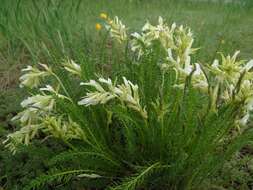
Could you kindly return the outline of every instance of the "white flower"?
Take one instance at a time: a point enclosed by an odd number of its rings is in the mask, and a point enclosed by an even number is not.
[[[134,110],[138,112],[145,118],[147,118],[147,113],[145,110],[145,108],[143,109],[140,104],[140,102],[138,90],[138,85],[134,85],[131,81],[127,80],[124,76],[123,78],[124,84],[119,85],[115,88],[115,92],[117,95],[118,99],[119,99],[124,102],[125,102],[128,107],[133,109]]]
[[[214,60],[213,64],[209,68],[210,73],[213,78],[213,82],[215,87],[219,86],[219,96],[222,101],[229,101],[235,98],[236,100],[245,102],[244,107],[244,114],[242,118],[237,121],[241,125],[246,125],[248,122],[250,114],[253,110],[253,82],[252,78],[253,76],[251,70],[253,66],[253,60],[251,60],[245,64],[245,61],[239,60],[237,58],[240,52],[236,51],[232,56],[225,56],[221,53],[221,62]],[[218,95],[213,94],[214,97]]]
[[[36,95],[34,96],[28,97],[28,98],[21,102],[21,106],[24,108],[29,107],[31,107],[39,109],[51,111],[53,108],[54,104],[54,100],[52,96],[50,95]]]
[[[246,70],[244,71],[248,71],[247,72],[251,70],[253,67],[253,60],[251,60],[242,68]]]
[[[193,43],[194,41],[192,33],[190,29],[186,28],[185,28],[181,25],[180,27],[175,29],[175,48],[174,48],[176,52],[176,56],[181,59],[182,64],[184,64],[184,62],[187,58],[189,56],[194,53],[197,49],[198,48],[192,48]]]
[[[222,59],[220,64],[218,60],[216,60],[214,61],[210,68],[210,71],[216,75],[216,76],[221,82],[226,81],[233,84],[237,83],[242,71],[244,70],[244,65],[243,67],[244,61],[237,61],[237,57],[239,53],[239,51],[236,51],[232,57],[229,54],[226,58],[222,53],[221,56]],[[246,69],[251,66],[247,65],[249,66],[245,67]]]
[[[95,80],[91,80],[87,83],[79,83],[82,85],[90,86],[95,87],[96,90],[100,92],[105,92],[105,91],[101,85],[97,82]]]
[[[138,86],[133,84],[132,83],[132,82],[123,77],[123,79],[124,83],[120,85],[115,86],[114,84],[113,86],[111,79],[109,79],[99,78],[99,82],[95,81],[94,80],[90,80],[90,82],[86,83],[82,83],[81,85],[91,86],[95,88],[97,90],[93,92],[88,92],[84,98],[78,102],[79,105],[83,105],[87,106],[100,104],[104,104],[111,100],[116,98],[125,103],[127,107],[128,107],[137,111],[145,118],[147,118],[147,114],[145,110],[141,108],[140,101],[138,91]],[[102,87],[100,83],[98,82],[102,83],[102,84],[106,85],[106,89]]]
[[[108,87],[112,88],[113,86],[111,79],[109,77],[107,80],[103,78],[99,78],[99,80],[100,82],[108,85]]]
[[[25,72],[25,74],[23,74],[20,78],[20,82],[21,80],[20,86],[21,88],[25,86],[28,87],[33,88],[39,86],[41,79],[50,74],[49,73],[46,69],[46,71],[42,71],[37,68],[30,66],[28,66],[20,71]],[[41,64],[45,69],[45,65]],[[48,66],[47,68],[49,69]]]
[[[18,120],[22,123],[30,123],[35,120],[37,119],[37,115],[38,109],[36,108],[28,108],[19,113],[14,117],[13,116],[12,121]]]
[[[238,119],[238,123],[242,126],[246,126],[248,123],[250,117],[249,113],[247,113],[243,116],[245,117],[242,117],[239,121]]]
[[[71,100],[69,98],[61,94],[59,94],[58,90],[56,90],[50,85],[46,85],[46,87],[42,88],[40,88],[40,91],[45,92],[50,92],[50,93],[55,95],[55,96],[59,98]]]
[[[55,103],[53,96],[49,95],[37,95],[29,97],[21,102],[21,106],[26,109],[19,113],[14,117],[12,118],[13,122],[14,120],[18,120],[23,124],[30,124],[36,122],[41,114],[52,111],[54,107]]]
[[[162,17],[159,17],[158,21],[158,25],[154,26],[147,22],[142,29],[142,36],[145,36],[146,41],[148,41],[150,45],[153,40],[158,40],[162,43],[161,44],[165,49],[166,50],[170,48],[173,49],[175,48],[174,39],[174,33],[176,26],[176,25],[174,22],[170,28],[166,23],[165,24]]]
[[[204,92],[207,92],[208,90],[208,83],[206,78],[199,64],[197,63],[195,63],[195,71],[192,70],[194,70],[194,66],[192,65],[190,65],[186,67],[183,69],[179,69],[179,74],[180,78],[179,81],[182,81],[178,84],[180,85],[176,85],[174,86],[179,87],[183,88],[186,80],[186,77],[190,75],[193,71],[193,73],[191,77],[191,82],[193,87],[197,89],[199,89]]]
[[[134,38],[131,41],[131,49],[132,51],[137,53],[138,58],[140,58],[146,50],[148,48],[151,46],[153,41],[158,40],[167,52],[167,49],[173,49],[175,48],[174,37],[174,33],[176,26],[174,22],[170,28],[166,23],[165,24],[162,17],[159,17],[158,21],[158,25],[155,26],[151,25],[149,21],[146,22],[142,29],[142,34],[136,33],[136,32],[130,35]]]
[[[146,37],[148,36],[141,34],[140,34],[136,32],[132,34],[131,33],[132,38],[133,38],[130,43],[131,43],[131,49],[132,51],[137,53],[137,57],[138,59],[143,55],[145,51],[151,44],[151,40]]]
[[[47,116],[42,119],[40,124],[28,124],[24,126],[19,130],[8,135],[6,140],[2,141],[9,150],[15,154],[16,152],[17,145],[21,144],[28,145],[30,142],[38,133],[40,131],[44,132],[47,135],[56,137],[64,140],[75,139],[82,140],[86,140],[86,136],[84,132],[77,123],[73,122],[69,117],[69,121],[64,121],[63,122],[62,117],[57,117]]]
[[[106,26],[105,26],[107,30],[108,30],[111,37],[116,39],[119,43],[121,43],[125,41],[126,41],[127,38],[126,29],[125,25],[123,24],[122,23],[116,15],[113,20],[108,19]]]
[[[244,114],[242,118],[238,120],[238,123],[242,126],[247,126],[247,125],[250,120],[250,115],[252,114],[253,108],[253,99],[251,98],[250,102],[249,99],[245,106]]]
[[[248,80],[244,80],[241,85],[240,90],[236,97],[239,101],[243,101],[245,102],[244,107],[244,115],[239,121],[239,123],[243,126],[245,126],[248,122],[250,118],[250,115],[253,110],[253,86],[252,81]],[[228,97],[231,98],[231,97],[232,96]]]
[[[76,63],[71,59],[68,59],[62,63],[65,69],[69,72],[76,75],[81,76],[81,69],[80,65],[79,65]]]
[[[222,53],[221,56],[221,64],[216,58],[213,63],[209,69],[209,70],[213,75],[217,81],[217,83],[220,83],[223,90],[221,94],[221,97],[226,100],[231,98],[234,90],[235,90],[237,84],[240,79],[240,77],[242,77],[241,81],[240,90],[243,91],[243,94],[251,92],[253,90],[248,90],[250,89],[249,84],[251,84],[250,80],[252,80],[252,73],[249,71],[251,70],[253,66],[253,62],[252,60],[245,64],[245,62],[243,61],[237,60],[238,55],[240,51],[236,51],[233,56],[229,55],[225,57]]]
[[[21,102],[21,106],[24,108],[33,108],[46,111],[50,111],[53,110],[54,104],[55,104],[55,100],[54,100],[53,96],[49,95],[37,95],[29,97]]]
[[[85,97],[80,101],[77,103],[80,105],[90,106],[91,105],[104,104],[108,102],[110,100],[116,97],[112,94],[108,92],[100,93],[102,92],[93,92],[91,93],[87,93]]]
[[[91,80],[87,83],[81,83],[81,85],[91,86],[95,88],[97,90],[94,92],[88,92],[84,98],[78,102],[79,105],[83,105],[87,106],[100,104],[104,104],[108,102],[110,100],[116,97],[112,92],[107,92],[98,82],[94,80]],[[99,81],[102,83],[106,84],[109,89],[112,90],[113,88],[112,84],[111,79],[107,79],[107,80],[103,78],[99,78]]]
[[[9,149],[13,154],[15,154],[17,150],[17,145],[22,144],[28,145],[30,143],[31,139],[33,139],[38,132],[38,130],[42,127],[39,125],[27,125],[25,126],[24,126],[19,130],[9,134],[8,136],[7,134],[7,139],[3,141],[3,144],[5,144],[5,147]]]

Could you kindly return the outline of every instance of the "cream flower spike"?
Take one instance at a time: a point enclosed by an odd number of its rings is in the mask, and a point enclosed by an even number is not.
[[[41,127],[41,125],[26,125],[28,126],[24,126],[19,130],[14,132],[8,135],[7,134],[7,139],[3,141],[3,143],[5,146],[5,148],[7,148],[14,154],[16,153],[17,149],[17,145],[20,144],[28,145],[30,142],[35,136],[38,132],[38,131]]]
[[[111,37],[116,39],[119,43],[121,43],[127,40],[127,35],[126,31],[127,31],[126,27],[122,22],[116,15],[113,20],[109,19],[107,20],[107,24],[105,26],[106,29],[108,30]]]
[[[104,104],[111,100],[116,98],[125,103],[126,106],[138,112],[142,115],[142,117],[146,119],[147,117],[147,112],[141,107],[140,102],[138,91],[138,86],[133,84],[132,82],[123,77],[123,79],[124,83],[116,86],[112,84],[112,82],[110,78],[106,79],[102,78],[99,78],[98,82],[94,80],[91,80],[87,83],[81,83],[81,85],[84,85],[93,87],[97,90],[96,91],[88,92],[84,98],[77,103],[80,105],[90,106],[91,105]],[[103,88],[101,84],[105,84],[106,88],[107,89]]]
[[[25,86],[31,88],[38,87],[40,84],[41,79],[50,74],[48,71],[49,71],[49,67],[43,64],[39,64],[46,70],[44,71],[42,71],[35,67],[31,66],[30,65],[20,71],[25,72],[20,78],[20,86],[21,88]]]
[[[243,70],[244,68],[246,72],[250,71],[253,67],[253,60],[251,60],[244,66]]]
[[[51,135],[57,138],[66,140],[73,139],[86,140],[86,136],[85,136],[84,132],[77,123],[73,122],[69,117],[69,121],[65,121],[60,117],[48,116],[46,117],[45,117],[42,124],[43,128],[43,132]]]
[[[181,26],[175,29],[175,49],[177,57],[181,60],[181,64],[184,64],[184,62],[187,58],[189,56],[199,49],[197,48],[192,48],[192,47],[194,40],[191,30],[189,28],[183,27],[181,24]]]
[[[131,51],[136,52],[138,60],[144,53],[145,51],[145,48],[149,47],[151,44],[151,40],[147,38],[147,36],[146,35],[142,35],[136,32],[132,34],[131,35],[133,39],[131,41]]]
[[[33,96],[29,97],[21,102],[21,106],[24,108],[33,108],[46,111],[50,111],[54,109],[53,108],[55,103],[55,101],[52,95],[38,95],[40,94]]]
[[[108,102],[110,100],[116,97],[111,91],[107,92],[98,82],[94,80],[91,80],[87,83],[81,83],[81,85],[84,85],[93,87],[97,90],[94,92],[88,92],[84,98],[80,101],[77,103],[80,105],[90,106],[91,105],[104,104]],[[108,84],[107,85],[107,87],[112,90],[112,86],[111,79],[107,79],[101,78],[98,80],[102,83]]]
[[[243,72],[246,72],[246,77],[250,74],[249,71],[253,66],[253,61],[249,61],[245,66],[245,61],[241,60],[237,60],[238,54],[239,56],[240,51],[236,51],[233,56],[228,55],[228,56],[225,57],[224,54],[220,53],[221,57],[221,62],[217,61],[219,60],[214,60],[213,64],[209,68],[210,71],[216,76],[219,81],[223,83],[224,82],[231,84],[236,85],[236,84],[240,77]]]
[[[15,121],[17,120],[21,122],[23,124],[32,123],[33,120],[34,122],[37,118],[38,109],[36,108],[28,108],[24,110],[23,111],[18,113],[18,114],[10,120]]]
[[[119,85],[115,88],[115,92],[117,95],[118,99],[126,103],[127,107],[131,108],[136,111],[140,113],[141,114],[143,118],[147,119],[147,113],[144,107],[144,109],[143,109],[140,104],[140,100],[138,90],[138,85],[134,85],[131,81],[127,80],[124,76],[123,78],[124,84]]]
[[[71,59],[69,59],[65,60],[62,64],[64,67],[64,69],[71,73],[76,75],[81,76],[81,69],[80,65],[76,63]]]
[[[89,82],[85,83],[81,82],[80,85],[83,85],[95,87],[96,90],[100,92],[105,92],[104,88],[96,81],[94,80],[90,80]]]
[[[40,88],[40,90],[44,95],[44,92],[49,92],[59,98],[71,100],[70,101],[72,100],[66,96],[65,96],[61,94],[59,94],[58,90],[54,89],[51,85],[47,85],[43,88]]]
[[[46,86],[46,87],[38,89],[43,93],[37,95],[31,96],[21,102],[21,106],[26,109],[19,113],[14,117],[12,119],[13,121],[18,120],[22,123],[31,123],[31,121],[35,121],[36,120],[36,116],[40,113],[49,112],[53,110],[55,103],[55,96],[59,98],[71,100],[67,97],[58,93],[59,92],[52,87],[53,86],[47,85]],[[48,92],[52,94],[49,95],[45,94],[44,92]]]
[[[140,34],[136,32],[131,34],[132,38],[133,38],[130,43],[131,43],[131,50],[136,53],[137,53],[137,58],[139,59],[144,53],[147,49],[147,48],[151,46],[153,41],[156,40],[160,41],[161,44],[165,50],[166,51],[169,49],[175,49],[174,37],[174,33],[176,28],[176,24],[174,23],[173,23],[170,28],[164,21],[162,17],[158,17],[158,25],[155,26],[149,23],[151,22],[147,21],[142,29],[142,33],[140,33]],[[152,49],[149,50],[152,51]]]

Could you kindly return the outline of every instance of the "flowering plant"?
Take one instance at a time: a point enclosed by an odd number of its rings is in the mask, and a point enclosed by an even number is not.
[[[246,62],[238,59],[238,51],[232,56],[225,56],[221,53],[221,60],[214,60],[212,64],[197,62],[192,62],[192,56],[199,49],[193,47],[194,38],[190,28],[174,25],[169,26],[160,16],[157,25],[153,25],[148,21],[139,33],[128,34],[125,25],[117,17],[110,19],[105,13],[101,17],[112,39],[129,49],[128,62],[121,67],[111,65],[111,72],[106,73],[111,77],[102,76],[97,78],[93,73],[101,76],[100,69],[88,70],[90,63],[77,64],[74,60],[68,59],[55,68],[42,64],[38,67],[29,66],[23,70],[25,74],[20,78],[21,86],[31,90],[32,94],[20,104],[25,109],[12,119],[20,123],[20,130],[8,135],[4,143],[14,154],[19,144],[29,145],[33,138],[50,137],[60,139],[69,146],[69,151],[64,152],[53,159],[56,166],[69,159],[78,158],[72,161],[80,164],[73,164],[72,170],[65,171],[40,177],[34,180],[27,189],[31,189],[44,185],[47,181],[54,180],[58,177],[68,175],[69,179],[76,178],[88,178],[85,185],[91,188],[90,181],[96,179],[102,188],[119,189],[193,189],[202,185],[204,181],[222,167],[225,161],[241,148],[253,140],[253,132],[251,128],[253,105],[253,96],[252,73],[253,61]],[[76,86],[76,81],[80,82],[80,87]],[[58,71],[65,72],[64,77]]]

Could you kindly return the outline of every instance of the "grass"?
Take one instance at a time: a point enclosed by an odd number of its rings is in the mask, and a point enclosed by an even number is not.
[[[111,16],[118,15],[129,28],[134,31],[140,29],[144,20],[148,19],[155,22],[160,15],[170,23],[174,22],[189,26],[193,31],[196,37],[195,47],[200,46],[201,50],[193,57],[201,62],[206,62],[217,56],[217,52],[221,51],[227,53],[231,53],[238,49],[242,52],[241,57],[245,59],[252,59],[253,27],[253,13],[252,4],[249,0],[247,4],[229,4],[206,2],[201,2],[182,0],[158,0],[151,0],[147,1],[141,0],[124,0],[104,1],[96,0],[92,1],[88,0],[65,0],[59,1],[55,0],[39,1],[32,0],[28,1],[14,0],[6,0],[1,2],[0,13],[0,121],[0,125],[6,130],[10,130],[9,118],[20,109],[19,103],[24,93],[18,87],[18,79],[20,75],[20,70],[24,65],[41,63],[53,64],[58,63],[66,56],[81,62],[92,57],[94,62],[103,63],[111,61],[109,57],[103,56],[109,52],[101,52],[103,36],[102,33],[95,30],[95,23],[100,22],[99,13],[104,12]],[[115,61],[120,60],[121,52],[113,52],[119,57]]]

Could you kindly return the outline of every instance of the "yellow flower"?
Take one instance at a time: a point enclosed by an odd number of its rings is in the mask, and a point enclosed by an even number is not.
[[[96,23],[95,27],[97,31],[101,30],[102,28],[101,24],[97,23]]]
[[[105,19],[107,19],[107,14],[103,13],[101,13],[100,16],[100,18]]]

